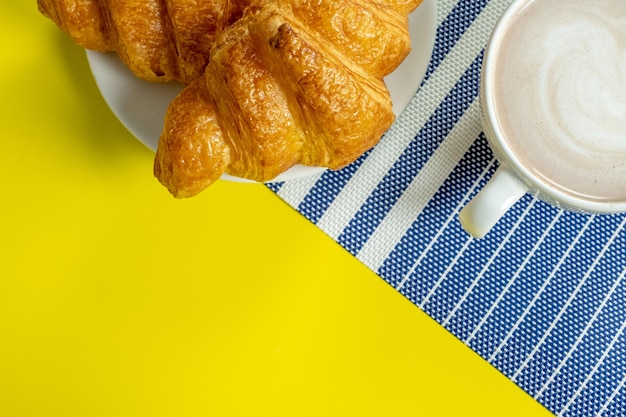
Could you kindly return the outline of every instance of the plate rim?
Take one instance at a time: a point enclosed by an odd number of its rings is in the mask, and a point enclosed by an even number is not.
[[[177,82],[153,83],[138,78],[125,66],[114,52],[104,53],[86,49],[86,55],[90,70],[100,93],[108,107],[125,128],[139,141],[154,152],[162,129],[166,109],[170,102],[183,88],[183,84]],[[386,76],[384,80],[391,95],[394,113],[397,119],[410,104],[423,81],[432,56],[435,41],[437,25],[437,7],[436,0],[424,0],[409,16],[409,29],[411,37],[412,48],[410,53],[394,72]],[[298,164],[265,183],[273,183],[319,175],[329,168],[308,166]],[[140,89],[145,94],[147,90],[150,94],[142,104],[145,106],[127,105],[120,98]],[[236,177],[229,174],[222,174],[221,179],[238,182],[257,183],[257,181]],[[406,81],[406,77],[410,77],[411,90],[407,94]],[[144,95],[133,95],[132,101]],[[420,48],[416,48],[416,37],[419,41]],[[155,124],[154,119],[160,120]]]

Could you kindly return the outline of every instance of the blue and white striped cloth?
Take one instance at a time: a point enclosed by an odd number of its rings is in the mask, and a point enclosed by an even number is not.
[[[473,240],[461,228],[457,218],[459,210],[489,179],[497,166],[480,126],[478,97],[480,65],[490,32],[511,0],[441,0],[437,2],[438,26],[433,54],[425,79],[409,106],[376,147],[346,169],[293,181],[269,185],[271,189],[396,289],[555,414],[566,416],[626,416],[626,215],[591,216],[561,211],[527,195],[481,240]]]

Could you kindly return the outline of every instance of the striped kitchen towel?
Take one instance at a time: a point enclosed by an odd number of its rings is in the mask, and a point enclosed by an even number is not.
[[[527,195],[518,202],[483,240],[470,238],[458,223],[458,212],[487,181],[498,167],[481,130],[478,98],[480,66],[490,31],[511,0],[441,0],[436,3],[438,23],[433,53],[424,80],[412,101],[376,147],[346,169],[268,186],[277,194],[396,289],[555,414],[567,416],[626,416],[626,215],[592,216],[561,211]]]

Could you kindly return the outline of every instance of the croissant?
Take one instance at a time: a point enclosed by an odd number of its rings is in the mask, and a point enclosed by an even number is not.
[[[88,49],[104,52],[117,52],[118,56],[135,75],[147,81],[168,81],[175,80],[187,83],[202,75],[216,34],[236,20],[248,2],[244,0],[233,1],[223,0],[88,0],[37,0],[39,11],[51,19],[78,44]]]
[[[189,83],[203,74],[216,35],[241,17],[243,10],[255,0],[133,0],[37,0],[39,11],[51,19],[77,43],[84,48],[104,52],[116,52],[129,69],[138,77],[148,81],[169,81],[174,80]],[[416,7],[422,0],[377,0],[372,2],[382,7],[393,8],[405,16]],[[331,25],[331,21],[323,22],[319,21],[309,23]],[[341,1],[331,2],[340,8]]]
[[[188,84],[169,106],[155,158],[154,175],[177,197],[188,197],[198,194],[225,173],[258,181],[268,181],[296,164],[338,169],[352,162],[379,141],[394,119],[390,97],[382,79],[399,65],[409,52],[408,15],[422,0],[248,0],[232,1],[148,0],[144,1],[100,0],[38,0],[39,9],[83,47],[104,51],[114,51],[138,77],[152,81],[178,80]]]

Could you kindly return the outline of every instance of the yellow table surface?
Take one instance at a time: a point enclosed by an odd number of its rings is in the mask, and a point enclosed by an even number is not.
[[[0,416],[82,416],[392,416],[548,416],[546,410],[263,186],[220,181],[194,200],[174,200],[151,175],[153,154],[126,131],[106,106],[92,78],[83,51],[38,12],[34,0],[3,0],[0,4],[0,35],[2,47],[0,119],[2,196],[0,271]]]

